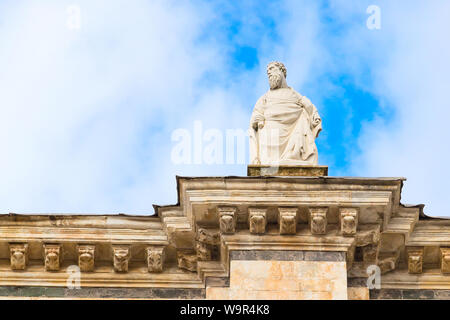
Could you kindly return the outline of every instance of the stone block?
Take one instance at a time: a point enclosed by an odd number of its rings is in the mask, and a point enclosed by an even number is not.
[[[276,166],[260,165],[249,165],[247,168],[247,176],[315,176],[313,177],[322,176],[328,176],[328,166],[314,165],[297,165],[293,166],[287,165]]]

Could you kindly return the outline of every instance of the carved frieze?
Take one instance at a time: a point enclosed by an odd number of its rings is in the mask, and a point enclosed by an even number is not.
[[[411,273],[422,273],[423,263],[423,248],[411,248],[407,250],[408,262],[408,272]]]
[[[280,234],[284,235],[295,234],[296,234],[297,218],[297,214],[298,208],[296,207],[281,207],[277,209],[279,210],[278,220],[280,230]]]
[[[44,256],[45,270],[48,271],[57,271],[60,269],[60,265],[62,260],[62,252],[61,245],[59,244],[44,244]]]
[[[128,268],[130,257],[130,250],[129,246],[125,245],[113,245],[112,250],[113,248],[113,257],[114,271],[119,272],[128,272]]]
[[[249,215],[249,227],[250,233],[255,234],[264,234],[266,230],[266,226],[267,222],[266,219],[266,215],[267,209],[263,208],[250,208],[248,209]]]
[[[9,243],[10,253],[10,259],[11,269],[14,270],[23,270],[25,269],[28,262],[28,244],[26,243],[11,243],[10,245]]]
[[[146,248],[146,259],[149,273],[150,272],[161,272],[163,271],[164,259],[164,247],[160,246],[152,246]]]
[[[95,245],[79,245],[77,246],[78,256],[78,263],[79,267],[82,272],[90,272],[94,271],[95,263]]]
[[[341,231],[343,236],[353,236],[356,234],[358,222],[358,209],[356,208],[341,208],[339,209],[340,213]]]
[[[441,269],[442,273],[450,273],[450,248],[440,248],[441,258]]]
[[[218,207],[219,219],[220,231],[224,234],[231,234],[235,233],[236,224],[237,216],[236,218],[237,212],[236,214],[237,211],[235,207]]]
[[[310,208],[310,221],[311,233],[315,235],[317,235],[326,234],[327,224],[327,216],[328,208],[326,207],[317,207],[315,208]]]

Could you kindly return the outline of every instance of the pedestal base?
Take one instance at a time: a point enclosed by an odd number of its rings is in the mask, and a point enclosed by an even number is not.
[[[300,165],[295,166],[291,165],[270,166],[268,165],[248,165],[247,170],[247,176],[328,176],[328,166]]]

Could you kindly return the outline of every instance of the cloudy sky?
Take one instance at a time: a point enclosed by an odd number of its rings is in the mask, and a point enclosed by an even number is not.
[[[246,175],[246,161],[212,161],[203,155],[212,136],[234,129],[246,130],[254,103],[268,88],[265,72],[266,64],[273,60],[283,61],[288,69],[288,84],[311,99],[321,114],[324,128],[317,141],[320,164],[329,165],[329,174],[335,176],[406,177],[402,199],[403,204],[425,203],[425,213],[432,216],[450,216],[447,206],[447,185],[450,178],[449,116],[450,70],[450,1],[364,1],[166,1],[114,0],[33,1],[1,0],[0,6],[0,212],[37,213],[108,213],[153,214],[152,204],[171,204],[176,202],[175,175],[196,176]],[[191,163],[178,163],[173,156],[179,132],[191,133]],[[379,7],[380,21],[375,18],[371,5]]]

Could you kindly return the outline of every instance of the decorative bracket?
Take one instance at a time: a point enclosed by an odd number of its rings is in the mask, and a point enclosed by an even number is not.
[[[250,233],[255,234],[264,234],[266,229],[267,220],[266,219],[266,215],[267,209],[265,208],[248,208],[249,216],[249,227]]]
[[[95,245],[79,245],[77,246],[78,256],[78,261],[79,267],[82,272],[90,272],[94,271],[95,263]]]
[[[146,259],[148,267],[148,271],[151,272],[162,272],[163,270],[164,258],[164,247],[160,246],[152,246],[146,248]]]
[[[317,207],[315,208],[310,208],[310,221],[311,233],[314,235],[319,235],[326,234],[327,224],[327,216],[328,208],[326,207]]]
[[[197,271],[197,255],[194,251],[188,250],[178,250],[177,253],[177,257],[178,267],[184,269],[194,272]]]
[[[450,273],[450,248],[440,248],[441,254],[441,272],[444,273]]]
[[[11,269],[14,270],[23,270],[25,269],[28,262],[28,244],[26,243],[11,243],[9,244],[10,250],[10,259]]]
[[[353,236],[356,234],[358,222],[358,209],[356,208],[341,208],[339,209],[340,213],[341,231],[343,236]]]
[[[220,242],[220,234],[218,231],[214,231],[203,228],[198,228],[196,238],[196,248],[198,260],[203,261],[210,261],[213,257],[213,253],[219,244]]]
[[[45,266],[45,270],[48,271],[57,271],[60,269],[60,265],[62,261],[62,255],[61,253],[62,249],[60,244],[44,244]]]
[[[422,273],[423,263],[423,248],[411,248],[407,250],[408,262],[408,272],[413,274]]]
[[[113,257],[114,271],[117,272],[128,272],[128,268],[130,257],[130,246],[128,245],[113,245],[112,250],[113,248]]]
[[[236,211],[237,211],[235,207],[218,207],[219,218],[220,232],[224,234],[231,234],[235,233],[236,223]]]
[[[296,234],[297,218],[297,214],[298,208],[296,207],[281,207],[277,209],[279,210],[278,220],[280,229],[280,234],[284,235],[295,234]]]

